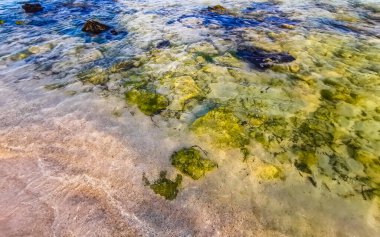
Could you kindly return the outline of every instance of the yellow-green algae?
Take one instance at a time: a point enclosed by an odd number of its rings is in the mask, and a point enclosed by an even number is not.
[[[109,78],[107,73],[105,69],[98,67],[96,67],[89,70],[85,71],[84,71],[78,74],[78,79],[81,81],[90,83],[96,85],[104,84],[104,83],[108,82]]]
[[[152,183],[150,183],[148,179],[145,176],[145,174],[143,174],[143,181],[145,185],[150,187],[155,193],[160,195],[164,197],[165,199],[170,200],[174,200],[177,196],[180,187],[182,182],[182,175],[178,174],[177,175],[175,180],[173,181],[167,178],[166,179],[167,173],[166,171],[161,171],[159,175],[159,178]]]
[[[242,125],[240,120],[231,112],[227,110],[222,108],[218,108],[209,112],[205,115],[199,118],[191,125],[191,129],[200,136],[209,138],[214,144],[221,148],[226,147],[232,147],[239,148],[243,147],[249,143],[249,140],[247,132],[244,126]]]
[[[171,164],[179,170],[185,174],[196,180],[197,180],[204,176],[206,172],[210,171],[216,167],[218,167],[216,163],[210,160],[206,159],[202,156],[200,151],[199,151],[193,147],[188,148],[184,148],[180,150],[175,152],[171,157]]]
[[[162,95],[143,90],[139,90],[133,89],[126,93],[126,100],[131,103],[137,105],[140,111],[149,116],[151,116],[158,113],[163,110],[168,106],[168,101],[166,97]]]

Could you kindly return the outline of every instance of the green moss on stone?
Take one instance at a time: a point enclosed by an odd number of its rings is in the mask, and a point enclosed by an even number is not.
[[[246,130],[244,126],[241,125],[241,121],[231,112],[227,111],[224,109],[217,109],[209,112],[205,115],[197,119],[192,125],[192,129],[197,135],[202,136],[209,136],[213,142],[215,144],[220,147],[227,146],[239,148],[243,147],[249,143],[249,137]]]
[[[108,82],[109,79],[107,74],[106,71],[101,68],[93,68],[93,69],[79,73],[77,76],[79,80],[84,82],[88,82],[95,85],[99,85]]]
[[[184,148],[174,153],[171,157],[171,161],[172,165],[185,174],[196,180],[204,176],[207,171],[210,171],[216,167],[218,167],[216,163],[208,159],[204,159],[199,151],[192,147],[190,148]]]
[[[169,200],[173,200],[176,198],[179,191],[179,188],[182,182],[182,175],[178,174],[176,177],[175,181],[169,180],[171,179],[166,178],[167,172],[165,171],[161,171],[160,174],[159,179],[153,182],[155,183],[150,184],[149,180],[143,174],[143,180],[145,184],[146,185],[150,187],[155,193],[160,195],[164,197],[165,199]]]
[[[140,110],[140,111],[149,116],[159,113],[161,111],[166,109],[168,105],[168,100],[165,96],[158,94],[153,93],[143,90],[138,90],[134,89],[126,93],[126,100],[131,103],[137,105],[137,106]]]
[[[66,83],[53,83],[51,84],[46,85],[43,87],[47,90],[54,90],[62,88],[66,86],[68,84]]]

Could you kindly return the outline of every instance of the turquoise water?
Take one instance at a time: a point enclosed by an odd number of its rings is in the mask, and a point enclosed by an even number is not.
[[[376,1],[164,1],[43,1],[44,11],[33,14],[25,14],[19,1],[6,0],[0,3],[0,22],[1,130],[0,159],[4,181],[26,183],[12,201],[10,189],[2,188],[0,205],[7,208],[0,222],[0,233],[14,236],[31,217],[31,207],[19,208],[24,199],[52,207],[55,218],[40,214],[36,225],[53,222],[47,230],[31,226],[24,231],[28,235],[87,236],[117,236],[131,235],[156,236],[378,236],[380,230],[380,2]],[[118,31],[117,36],[108,31],[95,35],[80,31],[87,19],[95,19]],[[219,11],[208,8],[219,4],[224,6]],[[79,222],[67,220],[75,212]],[[34,197],[25,197],[24,191],[34,193]]]

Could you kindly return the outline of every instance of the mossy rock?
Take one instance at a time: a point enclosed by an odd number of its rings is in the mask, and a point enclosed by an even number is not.
[[[80,81],[87,82],[96,85],[104,84],[104,83],[108,82],[109,78],[105,70],[101,68],[93,68],[93,69],[79,73],[77,76]]]
[[[0,20],[0,25],[4,24],[6,22],[4,20]]]
[[[192,147],[190,148],[184,148],[174,153],[171,157],[171,161],[172,165],[185,174],[188,175],[195,180],[197,180],[204,176],[206,172],[210,171],[216,167],[218,167],[216,163],[208,159],[204,159],[199,151]]]
[[[53,84],[48,84],[43,87],[47,90],[54,90],[59,89],[64,87],[69,83],[51,83]]]
[[[160,112],[161,111],[166,109],[168,105],[169,101],[168,100],[165,96],[159,94],[153,93],[143,90],[138,90],[134,89],[126,93],[126,100],[131,103],[137,105],[137,106],[140,110],[140,111],[149,116],[151,116]]]
[[[117,73],[129,70],[136,67],[140,66],[140,62],[138,61],[131,60],[129,61],[124,61],[116,63],[111,66],[109,70],[112,73]]]
[[[207,9],[210,13],[211,12],[219,14],[226,14],[230,12],[224,7],[220,5],[216,5],[212,7],[208,7]]]
[[[143,180],[145,184],[146,185],[150,187],[155,193],[162,196],[166,199],[169,200],[173,200],[176,198],[179,191],[179,188],[182,182],[182,175],[178,174],[176,177],[175,181],[169,180],[171,179],[166,178],[167,172],[165,171],[161,171],[160,174],[159,179],[158,179],[151,184],[147,178],[143,174]]]
[[[273,165],[265,165],[258,167],[258,169],[256,171],[257,177],[261,178],[259,179],[270,181],[268,180],[273,180],[282,178],[283,174],[280,168],[277,167]]]
[[[10,56],[10,59],[13,61],[20,61],[25,59],[32,55],[33,54],[28,51],[23,51],[21,52],[20,52]]]
[[[197,135],[202,136],[209,136],[214,144],[220,147],[227,146],[232,147],[239,148],[243,147],[249,143],[249,137],[245,127],[241,125],[241,121],[231,112],[227,111],[224,109],[217,109],[209,112],[204,116],[199,118],[192,124],[191,128]]]
[[[299,151],[298,154],[298,159],[295,163],[295,166],[299,171],[310,174],[312,173],[313,166],[314,168],[318,163],[318,158],[314,152],[306,151]]]

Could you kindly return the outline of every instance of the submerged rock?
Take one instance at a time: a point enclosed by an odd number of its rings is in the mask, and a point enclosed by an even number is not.
[[[145,184],[146,185],[150,187],[155,193],[160,195],[164,197],[165,199],[170,200],[174,200],[179,192],[179,188],[182,182],[182,175],[178,174],[176,177],[175,181],[169,180],[171,179],[166,178],[167,173],[166,171],[162,171],[161,170],[159,179],[158,179],[151,184],[147,178],[143,174],[143,180]]]
[[[114,29],[113,29],[109,32],[113,35],[117,35],[120,33]]]
[[[90,70],[79,73],[77,76],[79,80],[84,82],[88,82],[95,85],[100,85],[106,83],[109,79],[106,71],[102,68],[97,67]]]
[[[236,53],[237,56],[245,61],[249,62],[252,65],[259,69],[267,69],[276,64],[288,63],[294,61],[295,59],[293,56],[287,53],[279,52],[272,52],[255,47],[249,47],[245,46],[238,48],[238,49]]]
[[[158,94],[152,93],[147,91],[134,89],[126,93],[126,100],[132,104],[136,104],[140,111],[149,116],[150,116],[154,115],[167,108],[168,104],[169,104],[168,100],[165,96]]]
[[[82,30],[84,32],[96,34],[99,34],[109,29],[110,29],[110,27],[104,24],[94,20],[88,20],[83,27]]]
[[[159,42],[156,47],[159,48],[166,48],[170,47],[171,43],[169,40],[166,40]]]
[[[4,20],[0,20],[0,25],[4,24],[6,22]]]
[[[212,7],[208,7],[207,9],[210,13],[211,12],[219,14],[226,14],[230,12],[224,7],[220,5],[216,5]]]
[[[197,119],[192,125],[192,130],[198,135],[202,137],[208,137],[216,146],[223,147],[227,146],[232,147],[239,148],[243,147],[249,143],[249,140],[246,129],[241,125],[241,121],[231,112],[227,111],[223,109],[216,109],[209,112],[205,115]]]
[[[210,171],[216,167],[218,167],[216,163],[210,160],[203,158],[200,152],[193,147],[189,148],[184,148],[174,153],[171,157],[171,161],[172,165],[182,172],[188,175],[193,179],[197,180],[204,176],[207,171]]]
[[[43,6],[42,8],[41,4],[37,3],[27,3],[22,6],[22,7],[26,13],[35,13],[43,10]]]

